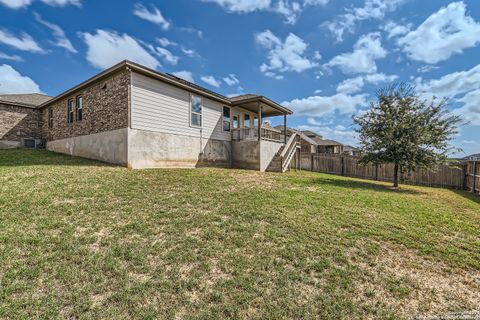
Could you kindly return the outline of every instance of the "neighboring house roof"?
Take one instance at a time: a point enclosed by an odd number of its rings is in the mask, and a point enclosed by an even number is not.
[[[52,97],[45,95],[37,93],[30,94],[4,94],[0,95],[0,103],[4,103],[9,104],[21,106],[35,108],[36,108],[53,98]]]
[[[322,138],[322,136],[312,131],[308,130],[302,130],[304,131],[300,131],[304,134],[310,137],[320,137],[321,140]]]
[[[318,137],[313,137],[315,138],[311,138],[320,146],[343,146],[343,144],[339,142],[333,140],[323,139],[322,139]]]
[[[344,146],[343,150],[346,151],[360,151],[360,149],[349,145],[344,145]]]
[[[480,153],[476,154],[473,154],[468,156],[462,159],[467,160],[480,160]]]
[[[287,127],[287,129],[288,131],[297,133],[300,137],[302,139],[308,143],[312,145],[319,145],[313,139],[308,136],[303,132],[302,131]],[[284,126],[282,125],[279,125],[275,126],[275,129],[280,130],[282,131],[284,128]]]
[[[257,95],[243,95],[231,98],[229,98],[200,86],[175,76],[157,71],[127,60],[125,60],[87,80],[55,97],[49,101],[42,103],[41,108],[45,107],[52,103],[72,94],[82,89],[87,86],[102,80],[114,73],[124,69],[129,69],[144,75],[183,89],[202,95],[215,101],[234,106],[241,104],[257,101],[266,104],[272,108],[288,114],[294,113],[289,109],[280,105],[265,97]]]

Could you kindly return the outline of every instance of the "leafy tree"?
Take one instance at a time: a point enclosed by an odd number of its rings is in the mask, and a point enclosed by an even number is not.
[[[448,145],[456,133],[461,121],[459,117],[449,114],[446,108],[447,104],[447,99],[438,100],[434,98],[430,101],[421,98],[417,93],[414,86],[403,83],[395,83],[377,91],[376,95],[377,101],[372,103],[369,110],[364,114],[354,117],[353,121],[358,126],[356,130],[359,134],[361,148],[364,155],[360,162],[364,164],[370,163],[377,164],[383,164],[390,163],[394,164],[394,188],[399,186],[399,172],[415,171],[418,167],[427,168],[432,168],[439,164],[446,163],[449,155],[454,149]]]

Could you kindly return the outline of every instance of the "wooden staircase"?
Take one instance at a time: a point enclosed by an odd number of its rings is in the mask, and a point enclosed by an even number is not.
[[[291,162],[300,146],[300,138],[298,134],[294,133],[289,139],[285,145],[281,147],[275,156],[266,171],[275,172],[286,172],[290,167]]]

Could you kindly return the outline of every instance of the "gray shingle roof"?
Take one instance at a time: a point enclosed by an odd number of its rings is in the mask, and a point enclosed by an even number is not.
[[[37,107],[44,103],[52,98],[52,97],[46,95],[35,93],[30,94],[4,94],[0,95],[0,102],[8,103],[10,104],[31,107]]]
[[[332,140],[325,139],[311,138],[316,141],[318,145],[323,146],[343,146],[343,144],[339,142]]]

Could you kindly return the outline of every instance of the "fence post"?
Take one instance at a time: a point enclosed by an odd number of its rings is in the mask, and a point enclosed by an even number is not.
[[[465,162],[462,166],[463,179],[462,184],[462,188],[463,190],[467,190],[468,170],[468,162]]]
[[[311,170],[309,170],[313,172],[314,170],[314,165],[313,160],[314,162],[314,156],[312,152],[310,157],[311,165]]]
[[[342,160],[341,163],[341,175],[344,176],[345,174],[345,156],[342,156],[341,159]]]
[[[379,167],[378,169],[378,164],[375,164],[375,180],[378,181],[378,171]]]

